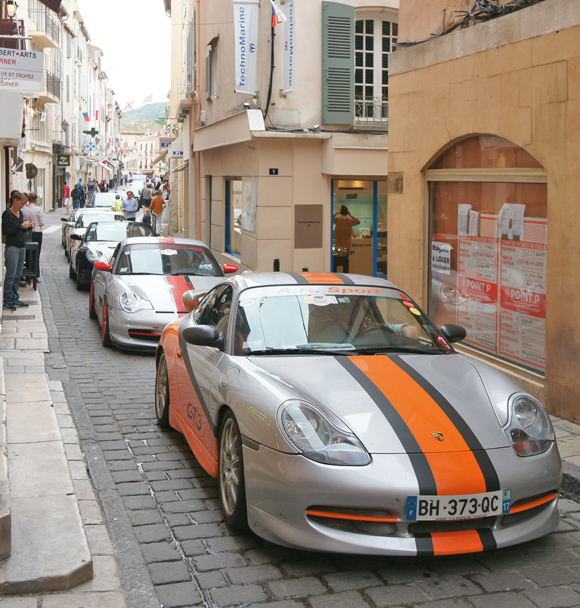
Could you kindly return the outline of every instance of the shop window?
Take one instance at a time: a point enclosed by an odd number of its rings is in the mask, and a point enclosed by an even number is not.
[[[540,164],[527,152],[510,142],[495,136],[478,136],[459,142],[446,151],[427,172],[430,202],[430,284],[429,313],[438,325],[457,323],[468,329],[465,344],[541,373],[545,370],[545,339],[547,260],[547,176]]]
[[[380,182],[357,180],[333,180],[332,218],[333,239],[332,254],[332,272],[361,274],[371,276],[381,276],[386,278],[387,240],[386,208],[387,204],[386,182]]]
[[[228,180],[226,183],[226,216],[225,227],[226,231],[225,250],[229,253],[239,257],[241,256],[241,235],[242,203],[242,188],[243,184],[242,180]]]

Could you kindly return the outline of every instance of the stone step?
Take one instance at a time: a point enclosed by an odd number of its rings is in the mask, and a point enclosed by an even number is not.
[[[4,374],[6,399],[7,465],[10,484],[9,498],[11,517],[11,555],[0,564],[0,594],[35,593],[67,590],[93,578],[93,563],[82,521],[59,428],[47,384],[46,376],[42,374]]]

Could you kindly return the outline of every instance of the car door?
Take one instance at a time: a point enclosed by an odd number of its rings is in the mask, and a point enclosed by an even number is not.
[[[92,281],[95,307],[97,314],[102,323],[102,315],[104,303],[106,299],[107,284],[115,267],[115,265],[121,245],[121,243],[119,243],[116,248],[110,261],[112,271],[93,270],[93,277]]]
[[[178,400],[182,416],[197,438],[211,455],[217,459],[216,429],[214,423],[216,410],[219,406],[217,386],[220,378],[227,368],[229,357],[221,348],[192,345],[180,339],[180,347],[184,365],[180,366],[183,376],[177,381]],[[232,285],[221,285],[207,293],[193,313],[194,320],[200,325],[209,325],[217,328],[223,343],[226,343],[233,297]]]

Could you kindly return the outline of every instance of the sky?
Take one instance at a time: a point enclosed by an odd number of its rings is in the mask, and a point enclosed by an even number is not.
[[[145,98],[152,96],[152,102],[166,101],[170,86],[170,55],[171,19],[165,15],[163,0],[77,0],[80,11],[91,39],[91,44],[100,47],[103,52],[102,66],[108,77],[107,86],[115,91],[115,97],[121,109],[125,110],[128,103],[134,102],[133,109],[142,106]]]

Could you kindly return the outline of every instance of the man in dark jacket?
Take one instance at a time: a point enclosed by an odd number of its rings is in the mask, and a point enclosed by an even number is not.
[[[2,213],[2,231],[5,238],[5,262],[6,272],[4,284],[4,301],[3,306],[4,310],[14,310],[18,307],[25,307],[29,305],[20,301],[18,291],[23,270],[25,255],[25,231],[33,227],[33,222],[25,221],[21,210],[26,204],[28,200],[27,195],[17,191],[11,195],[12,206]]]
[[[77,183],[71,192],[71,196],[73,200],[73,209],[77,209],[80,207],[84,207],[84,202],[85,198],[84,191]]]

